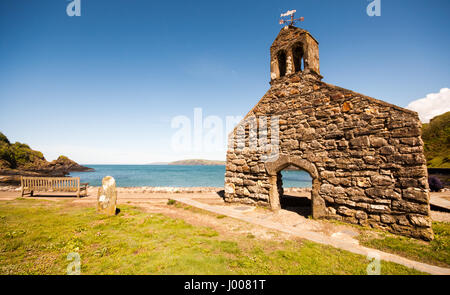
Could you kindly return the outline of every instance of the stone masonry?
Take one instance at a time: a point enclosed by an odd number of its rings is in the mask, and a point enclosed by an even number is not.
[[[421,124],[417,113],[358,93],[322,82],[319,65],[318,42],[305,30],[290,25],[282,29],[271,47],[271,87],[257,104],[236,127],[229,138],[225,179],[225,201],[259,205],[278,210],[283,193],[281,171],[291,165],[309,173],[312,179],[311,201],[313,218],[327,218],[386,230],[395,233],[427,240],[433,239],[431,224],[426,162],[423,152],[423,143],[421,139]]]

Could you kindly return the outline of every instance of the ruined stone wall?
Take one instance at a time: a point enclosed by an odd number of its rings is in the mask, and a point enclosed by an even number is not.
[[[229,202],[240,202],[276,208],[282,195],[282,180],[279,171],[291,163],[310,173],[313,179],[313,216],[336,219],[355,224],[366,225],[417,238],[432,239],[431,220],[429,216],[429,199],[426,164],[421,137],[421,124],[416,113],[354,92],[324,83],[306,73],[298,73],[273,81],[270,89],[245,118],[279,117],[279,156],[269,161],[263,157],[269,153],[265,145],[252,146],[251,142],[262,135],[246,126],[245,144],[235,141],[238,127],[248,125],[244,119],[231,135],[228,149],[225,182],[225,199]],[[269,144],[272,131],[268,128]]]

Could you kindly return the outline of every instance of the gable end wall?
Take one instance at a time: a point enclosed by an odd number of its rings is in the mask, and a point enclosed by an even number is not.
[[[366,96],[313,79],[308,79],[301,74],[277,80],[260,101],[230,135],[225,178],[225,201],[255,204],[276,208],[283,193],[281,173],[272,176],[269,169],[274,169],[265,157],[270,153],[262,145],[252,146],[250,139],[259,139],[261,135],[248,129],[248,118],[278,118],[279,128],[278,158],[286,162],[307,163],[308,168],[298,166],[307,171],[317,171],[317,176],[313,177],[313,213],[316,217],[336,219],[351,223],[370,226],[409,236],[428,240],[433,238],[430,215],[426,162],[423,152],[423,143],[421,139],[421,124],[416,113]],[[246,126],[245,143],[236,143],[236,137],[240,126]],[[271,129],[267,128],[268,137],[270,143]]]

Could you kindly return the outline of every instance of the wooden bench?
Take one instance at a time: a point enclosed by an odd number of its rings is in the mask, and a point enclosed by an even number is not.
[[[78,199],[82,193],[86,197],[87,195],[87,187],[88,183],[80,183],[80,178],[78,177],[73,178],[65,177],[25,177],[21,176],[21,196],[28,194],[33,197],[34,192],[76,192]]]

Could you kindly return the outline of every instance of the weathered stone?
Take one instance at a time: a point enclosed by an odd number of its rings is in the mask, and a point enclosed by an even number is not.
[[[260,171],[259,167],[257,166],[252,166],[250,169],[251,172],[256,174],[257,173],[261,172]]]
[[[366,213],[363,211],[357,211],[355,215],[355,216],[357,219],[361,219],[366,220],[368,217],[367,213]]]
[[[352,107],[351,103],[347,102],[344,102],[342,106],[342,112],[349,112],[352,108]]]
[[[321,185],[320,189],[320,193],[328,195],[331,195],[332,194],[334,190],[334,186],[329,184],[325,184]]]
[[[325,179],[335,178],[335,173],[332,171],[323,171],[320,173],[322,178]]]
[[[375,175],[371,177],[371,181],[374,186],[389,186],[393,183],[393,179],[391,177],[382,175]]]
[[[337,211],[337,213],[338,213],[345,216],[353,216],[355,215],[355,211],[348,208],[344,206],[340,206]]]
[[[393,147],[391,146],[384,146],[380,148],[379,153],[382,155],[389,155],[394,153],[395,151]]]
[[[392,202],[392,209],[407,213],[417,213],[422,214],[428,216],[429,214],[428,205],[415,203],[406,201],[406,200],[397,200]]]
[[[235,192],[235,185],[232,183],[225,183],[224,189],[226,194],[234,194]]]
[[[386,139],[377,137],[373,137],[371,138],[370,139],[370,144],[372,147],[376,147],[376,148],[388,145],[388,141],[387,143]]]
[[[373,187],[365,190],[367,196],[374,198],[397,199],[395,200],[397,200],[401,199],[401,195],[397,192],[392,189],[389,189],[377,187]]]
[[[250,194],[249,188],[245,187],[243,189],[243,195],[247,197],[251,195]]]
[[[102,186],[98,189],[97,206],[97,211],[104,214],[111,215],[116,215],[117,192],[116,187],[116,183],[114,178],[110,176],[105,176],[102,181]]]
[[[246,179],[244,179],[243,182],[244,185],[247,186],[255,186],[256,184],[256,182],[252,180]]]
[[[406,216],[404,215],[399,215],[397,216],[396,217],[396,222],[401,225],[407,226],[410,225],[410,224]]]
[[[356,180],[356,184],[357,186],[362,188],[371,187],[371,185],[372,185],[370,180],[368,179],[370,178],[364,177],[357,177]]]
[[[409,215],[408,217],[412,224],[421,227],[431,227],[431,221],[430,217],[426,216],[418,215]]]
[[[420,138],[414,137],[410,137],[412,138],[401,138],[400,141],[401,143],[406,144],[410,146],[422,146],[423,144],[422,140]]]
[[[372,221],[376,222],[377,223],[381,222],[381,220],[380,215],[373,214],[369,214],[368,217],[369,220]]]
[[[235,165],[241,166],[246,164],[246,160],[244,159],[235,159],[237,160],[233,160],[232,163]]]
[[[350,145],[354,147],[366,147],[370,145],[369,138],[366,136],[361,136],[363,137],[358,137],[350,140]]]
[[[392,224],[395,223],[395,218],[390,215],[382,214],[381,213],[380,218],[381,222],[388,224]]]
[[[360,196],[361,197],[365,197],[365,195],[364,190],[363,190],[359,188],[355,188],[351,187],[352,188],[347,188],[345,191],[348,197],[350,197],[352,199],[358,200]]]
[[[416,201],[422,203],[426,204],[430,201],[429,200],[428,192],[422,190],[417,188],[408,188],[403,190],[403,194],[402,195],[404,199],[408,199]]]
[[[389,212],[389,207],[386,205],[382,205],[373,204],[369,205],[370,212],[381,212],[379,213],[385,212]]]

